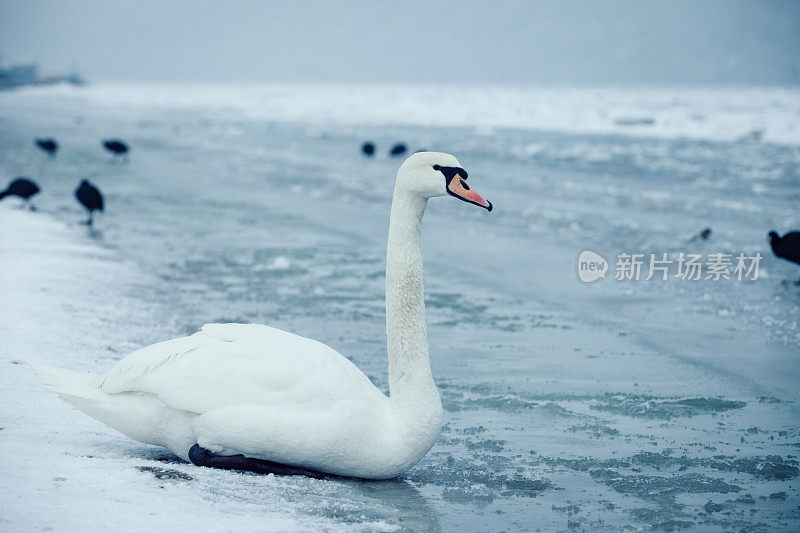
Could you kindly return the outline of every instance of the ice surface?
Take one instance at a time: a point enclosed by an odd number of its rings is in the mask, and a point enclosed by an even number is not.
[[[349,91],[340,88],[100,86],[85,90],[45,89],[0,95],[0,171],[5,179],[27,174],[43,187],[35,214],[10,199],[0,202],[0,452],[0,526],[4,531],[199,528],[214,530],[536,530],[604,529],[795,530],[800,525],[798,396],[800,333],[796,266],[770,256],[766,231],[796,229],[800,159],[795,128],[800,99],[795,89],[625,90],[466,89],[452,94],[390,87]],[[381,388],[386,386],[383,298],[385,239],[396,161],[380,150],[401,139],[411,146],[454,152],[470,173],[470,183],[497,206],[491,214],[447,198],[431,200],[424,224],[427,310],[433,370],[442,394],[447,425],[433,450],[401,479],[383,484],[263,477],[195,468],[154,447],[135,443],[68,407],[36,384],[24,360],[100,372],[139,346],[194,331],[208,321],[262,322],[319,339],[351,357]],[[585,248],[610,257],[621,251],[761,252],[765,276],[754,282],[579,282],[574,263]],[[107,210],[89,231],[71,191],[86,177],[106,194]],[[133,146],[129,163],[113,161],[98,144],[106,136],[122,137]],[[63,145],[55,160],[38,153],[31,140],[47,133]],[[364,138],[378,142],[379,156],[367,161],[358,150]],[[709,225],[714,230],[708,242],[690,239]],[[756,128],[765,130],[761,140],[737,138]]]

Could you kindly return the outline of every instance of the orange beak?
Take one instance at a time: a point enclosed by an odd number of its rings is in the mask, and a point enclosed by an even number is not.
[[[477,205],[486,209],[491,212],[493,207],[491,203],[469,186],[465,180],[460,175],[456,174],[449,182],[447,185],[447,190],[449,194],[467,202]]]

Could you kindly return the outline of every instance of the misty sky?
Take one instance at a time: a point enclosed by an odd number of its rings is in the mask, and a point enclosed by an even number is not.
[[[298,2],[171,0],[74,0],[68,1],[0,0],[0,52],[5,60],[35,59],[45,73],[61,73],[75,67],[89,80],[169,81],[386,82],[500,84],[543,83],[695,83],[800,84],[800,1],[612,1],[525,2],[421,1],[302,1]]]

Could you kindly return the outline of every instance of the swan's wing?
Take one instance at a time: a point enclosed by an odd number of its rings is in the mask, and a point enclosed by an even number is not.
[[[153,344],[134,351],[116,363],[101,379],[100,383],[105,392],[112,393],[128,391],[130,386],[139,378],[148,374],[172,360],[179,358],[192,351],[203,346],[219,343],[219,339],[207,336],[199,332],[190,336],[172,339]]]
[[[155,394],[166,404],[177,409],[198,413],[229,406],[249,404],[277,407],[284,405],[319,410],[333,402],[358,398],[376,398],[382,395],[355,365],[333,349],[319,342],[267,326],[251,324],[209,324],[191,336],[158,343],[134,352],[115,365],[102,381],[102,389],[108,393],[139,392]]]

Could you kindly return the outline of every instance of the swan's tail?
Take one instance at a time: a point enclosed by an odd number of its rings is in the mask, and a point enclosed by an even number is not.
[[[28,364],[40,380],[44,387],[58,394],[61,399],[80,410],[86,412],[92,416],[87,408],[89,404],[103,401],[106,395],[99,387],[99,376],[88,372],[78,372],[40,364]]]
[[[52,390],[64,401],[89,416],[140,442],[168,447],[181,458],[188,461],[188,450],[197,441],[191,421],[197,415],[168,407],[155,395],[132,392],[114,393],[106,393],[101,386],[103,376],[86,372],[79,372],[38,364],[28,364],[46,388]]]

